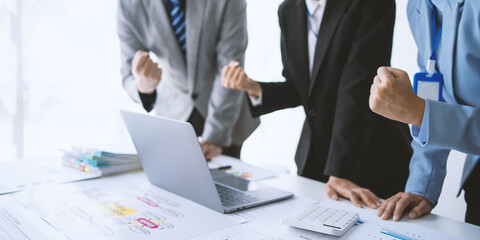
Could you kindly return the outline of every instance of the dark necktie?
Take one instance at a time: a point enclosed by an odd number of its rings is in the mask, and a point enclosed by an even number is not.
[[[186,60],[186,29],[185,12],[184,8],[182,8],[181,4],[182,4],[180,0],[169,0],[170,6],[170,13],[172,28],[184,57],[185,57]]]

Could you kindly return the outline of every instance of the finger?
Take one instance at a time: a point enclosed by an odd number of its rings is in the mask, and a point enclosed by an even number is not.
[[[236,77],[239,73],[240,69],[238,68],[232,68],[232,69],[229,74],[229,78],[232,79],[232,82],[236,82],[237,78]]]
[[[141,56],[140,57],[137,63],[135,70],[137,73],[141,71],[145,66],[146,63],[149,58],[148,54],[145,54]]]
[[[205,157],[207,160],[211,159],[210,154],[210,148],[208,146],[204,146],[206,147],[202,149]]]
[[[239,62],[234,60],[232,60],[229,64],[229,66],[235,68],[240,66]]]
[[[229,68],[227,64],[226,66],[223,67],[222,72],[222,77],[221,82],[224,87],[227,87],[227,82],[228,82],[226,77],[226,73],[227,73]]]
[[[375,87],[376,87],[374,83],[371,85],[370,92],[370,99],[375,92]]]
[[[139,59],[143,56],[145,52],[141,51],[137,51],[134,56],[132,60],[132,65],[136,65],[137,64]]]
[[[396,78],[401,78],[401,76],[407,75],[408,77],[408,74],[404,71],[400,69],[389,67],[386,68],[390,71],[390,73]]]
[[[423,200],[425,201],[421,201],[420,204],[419,204],[410,211],[408,217],[410,219],[415,219],[420,217],[428,213],[432,210],[432,204],[427,200]]]
[[[362,208],[362,203],[361,205],[360,197],[357,193],[353,192],[351,192],[349,198],[352,203],[357,207]]]
[[[334,200],[338,200],[338,194],[331,186],[327,184],[325,187],[325,191],[328,197]]]
[[[204,156],[207,149],[207,146],[205,142],[200,142],[200,144],[202,151],[204,154]]]
[[[243,72],[241,69],[237,68],[236,67],[235,72],[233,78],[238,82],[236,83],[240,84],[244,81],[241,81],[241,76]]]
[[[210,158],[212,158],[212,159],[216,157],[222,153],[222,148],[218,147],[217,146],[213,152],[212,153],[211,151]]]
[[[205,157],[207,160],[211,160],[213,158],[211,152],[210,153],[209,149],[205,155]]]
[[[233,78],[234,72],[235,74],[236,69],[230,66],[229,66],[226,73],[226,78],[227,78],[230,85],[232,85]]]
[[[162,71],[163,72],[161,68],[157,66],[156,72],[156,76],[160,82],[160,80],[162,75]]]
[[[393,220],[396,221],[400,220],[401,217],[405,209],[413,203],[413,200],[414,199],[406,197],[408,198],[403,198],[397,202],[393,215]]]
[[[144,70],[145,68],[145,74],[146,76],[150,76],[151,74],[155,72],[156,68],[158,68],[156,64],[152,61],[149,58],[145,63]]]
[[[135,64],[136,65],[143,64],[143,62],[147,59],[148,53],[141,51],[137,51],[137,52],[134,57],[134,59],[135,61],[132,61],[132,65],[133,63],[134,62]]]
[[[391,200],[392,199],[388,199],[384,201],[379,208],[377,214],[378,217],[381,217],[383,214],[386,208]]]
[[[380,202],[379,198],[372,192],[370,190],[366,190],[360,193],[361,200],[369,207],[373,209],[375,209],[379,207],[378,204],[378,202]]]
[[[377,74],[381,83],[383,83],[385,81],[391,80],[395,79],[395,74],[394,76],[392,72],[390,72],[389,68],[385,67],[381,67],[377,70]]]
[[[381,217],[384,220],[388,220],[392,215],[395,209],[395,207],[397,203],[401,198],[401,197],[397,198],[394,198],[390,201],[389,202],[386,207]]]

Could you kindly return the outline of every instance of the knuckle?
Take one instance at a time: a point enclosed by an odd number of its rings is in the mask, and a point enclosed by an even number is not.
[[[390,79],[390,78],[386,78],[384,82],[384,86],[387,88],[392,88],[394,83],[395,82]]]
[[[378,112],[376,111],[380,110],[380,107],[381,103],[380,105],[381,100],[377,97],[379,96],[373,96],[372,101],[370,101],[370,106],[373,111]]]
[[[363,188],[362,189],[361,187],[360,192],[364,194],[370,193],[370,190]]]
[[[388,86],[387,84],[389,83],[385,83],[385,86],[378,86],[376,89],[376,95],[379,99],[380,97],[385,95],[387,91],[386,88],[387,90]]]

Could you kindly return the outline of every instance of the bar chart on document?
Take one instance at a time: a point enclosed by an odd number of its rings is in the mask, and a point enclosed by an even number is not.
[[[435,240],[439,239],[446,240],[453,240],[458,238],[443,233],[426,228],[411,224],[407,223],[399,222],[388,222],[380,220],[376,220],[359,224],[353,227],[353,229],[340,239],[359,240],[363,240],[367,239],[372,240]]]
[[[369,233],[364,236],[358,238],[358,240],[363,239],[367,236],[367,239],[382,240],[427,240],[427,238],[423,237],[422,234],[418,234],[407,230],[397,229],[389,227],[389,228],[379,226],[380,228],[378,231]]]
[[[353,227],[340,239],[357,240],[436,240],[440,239],[445,240],[459,240],[456,237],[431,229],[406,222],[398,221],[400,222],[394,222],[390,220],[386,221],[382,220],[369,210],[356,208],[349,204],[328,200],[326,200],[320,203],[322,206],[340,209],[357,213],[360,215],[360,221]]]

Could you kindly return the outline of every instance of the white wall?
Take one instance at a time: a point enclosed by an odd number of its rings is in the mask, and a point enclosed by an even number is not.
[[[11,30],[9,14],[15,14],[17,1],[21,1],[24,18],[23,31],[24,60],[23,67],[25,85],[23,101],[25,105],[24,153],[26,158],[53,156],[50,161],[58,163],[58,148],[76,145],[107,145],[112,143],[128,141],[128,136],[119,117],[117,109],[122,108],[141,111],[141,107],[132,103],[121,87],[119,68],[119,49],[115,26],[116,0],[85,0],[81,1],[61,0],[0,0],[0,86],[0,151],[3,155],[0,161],[15,159],[15,150],[12,139],[14,132],[12,126],[17,104],[15,60],[17,58],[15,44],[10,37]],[[293,158],[305,116],[302,107],[275,112],[262,117],[262,124],[245,143],[241,156],[245,161],[281,170],[287,170],[294,174],[296,169]],[[282,0],[248,0],[249,45],[246,56],[246,70],[252,78],[263,81],[282,81],[280,51],[280,34],[278,24],[277,9]],[[397,0],[397,21],[395,32],[392,66],[407,70],[411,76],[416,70],[416,48],[410,33],[405,14],[406,0]],[[455,199],[455,192],[459,180],[462,154],[453,154],[455,161],[449,161],[447,179],[440,203],[436,209],[437,213],[462,220],[465,207],[462,199]]]

